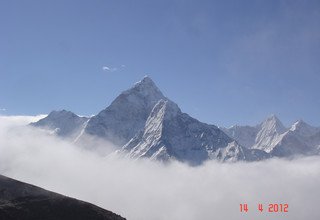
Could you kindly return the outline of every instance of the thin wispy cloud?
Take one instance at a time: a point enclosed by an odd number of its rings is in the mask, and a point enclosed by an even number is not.
[[[118,70],[116,67],[112,67],[104,66],[102,68],[103,71],[112,72],[114,72]]]
[[[103,66],[102,69],[103,71],[110,72],[110,73],[113,72],[120,71],[124,68],[126,67],[126,66],[122,64],[120,67],[115,67],[107,66]]]
[[[6,111],[6,109],[4,108],[0,108],[0,111]]]

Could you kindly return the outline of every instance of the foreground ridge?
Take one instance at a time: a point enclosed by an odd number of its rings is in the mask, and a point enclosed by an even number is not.
[[[90,219],[91,220],[125,220],[125,218],[106,210],[92,204],[71,198],[55,193],[43,189],[29,184],[25,183],[0,175],[0,219],[13,220],[32,220],[37,219],[60,220],[67,220],[71,219],[84,220]]]

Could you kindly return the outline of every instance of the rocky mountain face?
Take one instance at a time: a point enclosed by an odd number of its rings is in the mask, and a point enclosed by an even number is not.
[[[276,156],[283,157],[298,154],[312,154],[319,151],[320,147],[319,129],[310,126],[303,122],[298,122],[289,129],[285,128],[277,117],[273,115],[257,126],[234,126],[230,128],[220,128],[200,122],[181,111],[177,104],[165,97],[149,77],[145,77],[131,88],[121,93],[107,108],[90,118],[79,117],[70,112],[63,111],[50,113],[47,117],[32,125],[39,127],[45,127],[57,130],[56,134],[65,137],[71,137],[80,144],[90,145],[90,138],[95,137],[112,143],[118,146],[117,153],[132,158],[149,158],[162,161],[177,160],[194,165],[200,164],[207,160],[232,161],[254,161]],[[94,149],[94,146],[85,147]]]
[[[48,191],[35,186],[31,185],[0,175],[0,220],[40,220],[44,219],[49,220],[68,220],[72,219],[83,220],[125,220],[122,217],[111,212],[91,204]]]
[[[231,144],[230,142],[226,148],[219,148],[215,153],[217,159],[224,162],[248,161],[252,162],[253,161],[258,161],[266,159],[268,159],[272,156],[264,151],[257,149],[249,149],[241,146],[235,141],[231,142]]]
[[[255,140],[257,135],[259,131],[259,126],[254,127],[248,126],[240,126],[236,125],[229,128],[225,128],[221,127],[222,130],[230,137],[231,137],[239,143],[240,145],[250,149],[255,144]]]

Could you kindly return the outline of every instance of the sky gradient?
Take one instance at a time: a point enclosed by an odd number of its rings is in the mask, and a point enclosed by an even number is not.
[[[33,115],[47,113],[56,109],[67,109],[81,115],[89,115],[96,114],[108,105],[117,95],[147,74],[153,79],[164,94],[179,105],[183,111],[204,122],[225,126],[236,124],[256,124],[271,114],[277,114],[286,126],[301,118],[313,125],[320,126],[320,1],[271,0],[239,1],[145,0],[139,1],[117,0],[57,0],[53,1],[33,0],[28,1],[6,0],[0,2],[0,114],[9,115]]]

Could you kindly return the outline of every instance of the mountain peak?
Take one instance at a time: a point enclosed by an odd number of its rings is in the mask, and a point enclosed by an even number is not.
[[[146,75],[143,77],[144,78],[135,84],[142,83],[148,83],[146,84],[150,83],[154,84],[153,80],[151,79],[152,78],[147,75]]]
[[[134,87],[157,87],[153,80],[147,75],[145,76],[144,76],[142,80],[139,81],[134,84]]]
[[[269,152],[271,151],[274,145],[278,139],[279,135],[283,134],[286,130],[286,129],[281,122],[275,115],[272,115],[265,120],[265,121],[260,124],[260,130],[257,135],[255,140],[256,144],[252,148],[258,149],[265,150],[263,151]]]
[[[61,110],[53,110],[53,111],[49,113],[48,117],[57,118],[55,117],[68,116],[75,116],[77,115],[73,113],[73,112],[65,110],[65,109]]]
[[[149,76],[145,76],[143,79],[135,83],[134,86],[127,90],[122,93],[122,95],[133,95],[146,98],[148,97],[152,99],[156,99],[157,102],[159,99],[163,99],[165,98],[161,91],[159,89],[154,82]]]
[[[286,129],[282,123],[276,115],[273,114],[270,116],[261,124],[262,128],[269,130],[273,130],[279,133],[281,133],[285,131]]]
[[[143,128],[150,113],[160,99],[167,100],[149,76],[145,76],[142,80],[134,84],[134,86],[120,94],[107,108],[103,110],[97,115],[92,117],[85,128],[85,132],[88,134],[98,136],[108,140],[119,146],[124,144],[134,137],[135,134]]]
[[[68,136],[72,138],[78,134],[82,128],[82,127],[88,120],[89,119],[85,117],[81,117],[70,111],[64,110],[61,110],[57,111],[53,111],[46,117],[34,123],[31,123],[31,125],[37,127],[41,127],[54,131],[54,133],[58,135],[63,137],[67,137]]]
[[[264,121],[275,121],[276,122],[280,121],[278,117],[274,114],[272,114]]]

